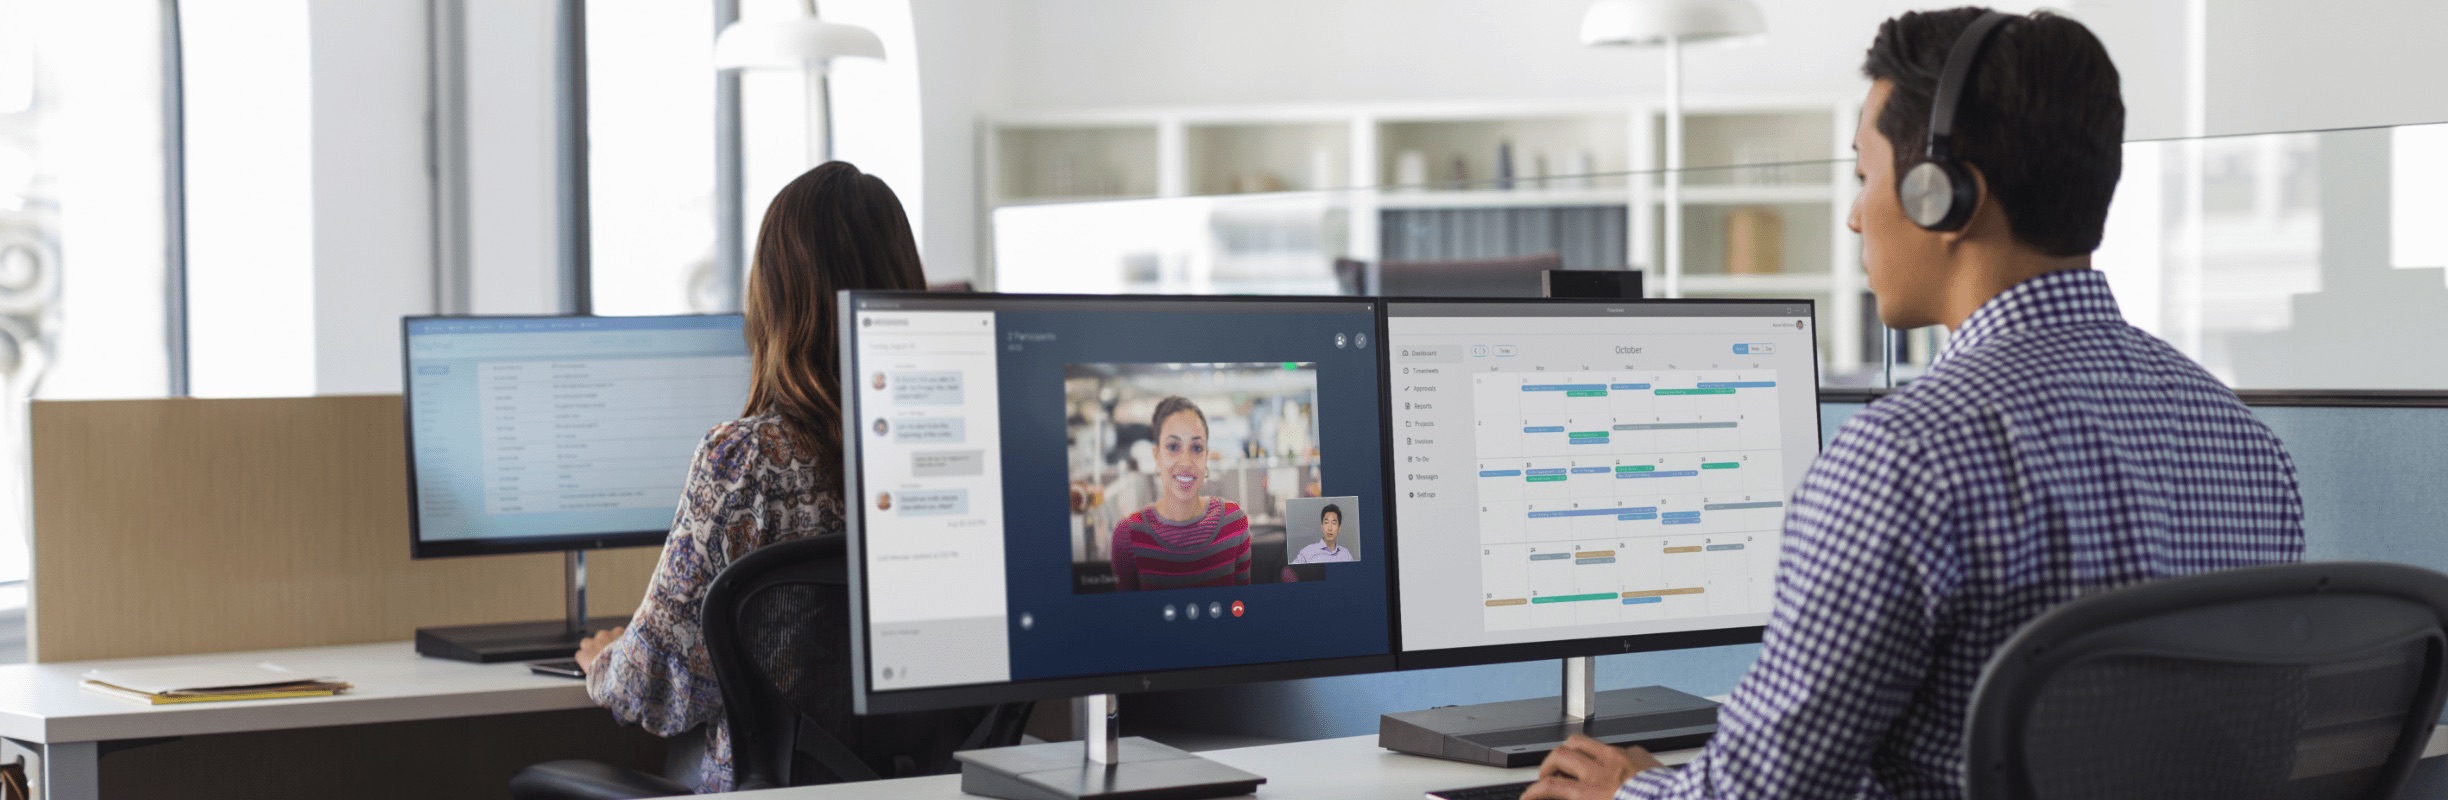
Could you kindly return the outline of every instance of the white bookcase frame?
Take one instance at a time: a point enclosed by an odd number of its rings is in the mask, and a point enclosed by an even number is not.
[[[1684,207],[1755,206],[1824,210],[1827,269],[1744,275],[1690,271],[1690,263],[1659,265],[1660,237],[1684,233],[1660,230],[1655,172],[1662,158],[1663,103],[1620,99],[1520,102],[1300,105],[1135,109],[1010,114],[988,118],[981,127],[980,258],[988,282],[994,277],[993,211],[1004,206],[1214,194],[1224,188],[1291,191],[1387,187],[1341,194],[1336,201],[1347,213],[1345,256],[1375,262],[1380,254],[1382,212],[1389,210],[1625,205],[1628,258],[1636,268],[1675,271],[1684,294],[1700,296],[1810,297],[1819,300],[1825,361],[1836,371],[1863,367],[1860,339],[1868,316],[1858,238],[1845,223],[1855,191],[1847,162],[1859,104],[1853,97],[1692,98],[1685,106],[1688,169]],[[1493,171],[1472,170],[1473,189],[1447,188],[1454,156],[1473,166],[1494,163],[1495,140],[1554,141],[1574,127],[1621,131],[1619,142],[1591,154],[1601,178],[1596,186],[1527,186],[1533,176],[1516,175],[1516,189],[1487,188]],[[1738,131],[1746,118],[1781,133],[1772,162],[1828,162],[1799,168],[1825,171],[1826,181],[1745,184],[1710,180],[1749,161]],[[1431,187],[1394,188],[1394,163],[1408,142],[1475,139],[1475,150],[1449,145],[1428,154]],[[1293,163],[1283,143],[1303,138],[1340,159],[1340,164]],[[1101,172],[1082,178],[1030,181],[1041,163],[1084,165]],[[1555,151],[1547,172],[1561,179],[1567,166]],[[1273,180],[1226,182],[1232,175],[1267,175]],[[1788,215],[1789,223],[1811,224],[1820,216]],[[1810,234],[1789,224],[1785,241]]]

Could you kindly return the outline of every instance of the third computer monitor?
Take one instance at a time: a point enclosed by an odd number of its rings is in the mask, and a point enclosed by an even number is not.
[[[1397,514],[1399,663],[1406,669],[1756,641],[1768,615],[1785,505],[1819,448],[1814,317],[1808,301],[1388,301],[1383,346],[1388,362],[1392,500]]]
[[[1380,350],[1374,299],[967,296],[853,293],[844,295],[845,399],[858,708],[873,713],[1392,668]]]

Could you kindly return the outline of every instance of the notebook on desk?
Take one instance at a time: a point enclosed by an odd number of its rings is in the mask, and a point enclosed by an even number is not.
[[[256,664],[206,664],[187,666],[113,670],[97,669],[84,673],[81,687],[98,693],[154,705],[187,703],[328,696],[353,688],[350,684],[332,679],[301,676],[269,662]]]

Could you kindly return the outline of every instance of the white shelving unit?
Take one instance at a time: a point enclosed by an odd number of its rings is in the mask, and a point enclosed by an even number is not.
[[[1420,212],[1559,209],[1620,209],[1623,263],[1652,272],[1652,292],[1672,270],[1689,296],[1807,298],[1819,302],[1823,349],[1830,368],[1848,372],[1863,364],[1859,344],[1867,316],[1857,237],[1844,227],[1853,188],[1847,166],[1857,101],[1825,98],[1699,99],[1686,103],[1684,201],[1683,264],[1664,264],[1659,180],[1665,119],[1657,103],[1619,100],[1507,103],[1176,108],[1014,115],[991,119],[983,126],[985,258],[992,281],[1007,269],[1038,271],[1095,269],[1077,251],[1005,265],[993,229],[997,209],[1098,200],[1184,198],[1174,213],[1204,218],[1210,233],[1173,251],[1146,245],[1147,210],[1114,212],[1119,237],[1141,243],[1117,257],[1168,276],[1158,283],[1124,277],[1119,285],[1176,291],[1311,291],[1333,285],[1324,265],[1339,257],[1375,262],[1389,256],[1381,227],[1391,218],[1416,226]],[[1765,210],[1781,229],[1779,270],[1747,273],[1728,271],[1726,219],[1738,209]],[[1426,167],[1423,182],[1406,181],[1405,158]],[[1497,161],[1500,144],[1512,155],[1508,182]],[[1089,226],[1068,240],[1099,233],[1075,214],[1064,224]]]

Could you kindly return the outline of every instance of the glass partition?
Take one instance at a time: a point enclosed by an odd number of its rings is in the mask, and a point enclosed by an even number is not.
[[[1824,386],[1880,389],[1908,382],[1925,370],[1946,339],[1942,327],[1898,332],[1881,326],[1846,218],[1856,190],[1848,160],[1772,160],[1669,171],[1634,170],[1562,175],[1522,170],[1468,180],[1473,165],[1457,159],[1446,172],[1406,165],[1388,185],[1275,192],[1282,180],[1201,178],[1199,187],[1233,186],[1254,191],[1126,199],[1011,201],[991,210],[993,288],[1008,292],[1536,295],[1539,269],[1640,270],[1648,297],[1808,298],[1818,303]],[[2103,245],[2095,258],[2132,323],[2168,341],[2240,390],[2448,390],[2448,360],[2424,357],[2448,311],[2448,124],[2130,143]],[[1680,195],[1681,225],[1671,232],[1665,222],[1669,193]],[[1755,152],[1694,144],[1694,152]]]
[[[1843,225],[1853,187],[1834,178],[1850,165],[1826,160],[1689,169],[1459,180],[1431,179],[1398,186],[1009,204],[992,211],[994,288],[1009,292],[1538,296],[1543,270],[1639,270],[1648,297],[1811,299],[1819,304],[1824,378],[1832,385],[1873,386],[1883,379],[1882,332],[1871,327],[1858,261],[1858,241]],[[1681,179],[1680,242],[1666,234],[1667,179]],[[1674,269],[1658,269],[1678,243],[1680,257]]]

